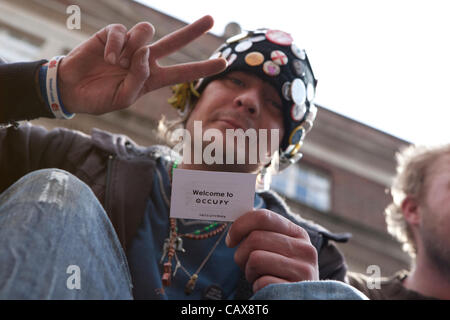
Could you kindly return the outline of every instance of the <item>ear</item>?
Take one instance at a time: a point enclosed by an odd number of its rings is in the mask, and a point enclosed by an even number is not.
[[[411,196],[407,196],[402,202],[401,204],[401,208],[406,221],[411,225],[414,226],[418,226],[420,223],[421,219],[419,209],[419,204],[416,198],[415,198]]]

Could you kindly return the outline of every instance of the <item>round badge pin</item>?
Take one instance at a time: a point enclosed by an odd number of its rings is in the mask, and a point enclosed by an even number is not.
[[[285,82],[282,87],[282,94],[284,98],[284,99],[289,101],[291,100],[290,91],[291,82]]]
[[[245,58],[245,61],[248,65],[253,66],[257,66],[263,63],[264,61],[264,57],[262,53],[254,51],[255,52],[248,53]]]
[[[308,134],[313,127],[313,123],[312,121],[308,119],[308,116],[307,119],[301,124],[304,126],[306,134],[307,132]]]
[[[295,145],[292,145],[292,144],[288,146],[284,152],[286,154],[291,154],[291,152],[295,149]]]
[[[243,32],[237,35],[233,36],[226,40],[226,43],[229,44],[239,41],[247,37],[248,37],[249,33],[246,31]]]
[[[290,144],[296,145],[301,141],[303,136],[304,136],[305,131],[303,127],[304,126],[298,126],[298,127],[294,129],[290,136],[289,141]]]
[[[307,116],[307,120],[311,122],[312,123],[313,123],[317,115],[317,107],[313,104],[311,104],[309,108],[309,111]]]
[[[288,46],[292,44],[293,40],[292,36],[290,34],[283,31],[277,30],[268,30],[266,34],[266,38],[270,41],[276,44],[283,46]]]
[[[218,47],[215,51],[217,52],[220,51],[226,47],[227,45],[228,44],[224,43],[220,45],[219,48]]]
[[[265,33],[269,30],[266,28],[259,28],[255,30],[254,31],[254,35],[265,34],[267,34]]]
[[[288,62],[288,58],[285,53],[279,50],[276,50],[271,52],[271,58],[273,62],[281,66],[284,65],[286,65]]]
[[[222,53],[222,57],[225,59],[227,59],[230,54],[231,54],[232,50],[231,48],[226,48]]]
[[[302,120],[307,110],[306,106],[305,104],[301,105],[298,105],[294,103],[291,109],[291,116],[292,120],[297,121],[298,121]]]
[[[266,39],[265,35],[259,35],[254,37],[253,37],[249,39],[250,41],[254,42],[258,42],[262,41]]]
[[[211,60],[214,59],[221,57],[222,53],[220,52],[216,52],[212,54],[209,59]]]
[[[227,60],[227,67],[231,65],[237,58],[237,56],[234,52],[233,54],[231,54]]]
[[[302,80],[297,78],[295,79],[294,79],[291,85],[291,96],[294,102],[299,105],[303,105],[305,103],[306,99],[306,89],[304,84]]]
[[[246,51],[252,47],[253,44],[254,43],[248,40],[245,40],[236,45],[237,46],[233,49],[237,52],[242,52]]]
[[[278,65],[271,61],[266,61],[263,66],[263,70],[267,75],[271,76],[275,76],[279,75],[280,71],[280,67]]]
[[[291,50],[295,56],[302,60],[304,60],[306,58],[306,54],[304,50],[299,48],[294,44],[291,45]]]
[[[302,145],[302,141],[300,141],[300,142],[296,144],[294,149],[292,150],[291,155],[293,155],[297,154],[300,149]]]
[[[292,63],[293,66],[297,75],[303,77],[305,76],[305,72],[302,61],[295,59]]]
[[[315,89],[312,83],[310,81],[307,86],[306,93],[307,91],[307,99],[310,103],[311,102],[314,100],[315,96]]]

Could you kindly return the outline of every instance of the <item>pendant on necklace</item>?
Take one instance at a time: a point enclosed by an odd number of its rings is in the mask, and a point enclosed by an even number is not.
[[[181,237],[177,237],[175,241],[175,250],[179,251],[184,253],[185,251],[185,249],[183,247],[183,239]]]
[[[171,246],[170,245],[170,238],[166,238],[164,242],[162,255],[160,260],[160,264],[162,264],[165,258],[168,253]],[[181,237],[177,237],[173,246],[174,248],[174,250],[185,253],[186,251],[183,247],[183,240]]]
[[[181,266],[181,264],[179,260],[177,260],[177,261],[174,272],[173,273],[172,275],[174,278],[178,270]]]
[[[197,274],[193,274],[190,279],[187,283],[185,287],[185,293],[186,295],[190,295],[192,293],[195,288],[196,282],[198,278],[198,276]]]
[[[162,277],[162,282],[165,287],[166,287],[170,286],[171,282],[171,268],[172,266],[171,262],[168,262],[164,263],[164,273]]]

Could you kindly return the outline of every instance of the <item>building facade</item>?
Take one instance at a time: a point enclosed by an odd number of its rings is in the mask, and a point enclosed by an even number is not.
[[[382,275],[388,275],[401,268],[409,268],[409,257],[401,251],[401,246],[387,233],[383,212],[391,199],[387,190],[395,173],[395,152],[409,143],[331,111],[318,105],[319,110],[314,128],[308,136],[303,147],[304,158],[299,164],[291,167],[274,179],[273,186],[287,201],[293,211],[336,232],[350,232],[353,236],[349,243],[339,246],[346,257],[350,270],[366,273],[368,266],[374,265],[379,266]],[[146,7],[131,0],[79,0],[75,1],[57,0],[0,0],[0,55],[12,62],[34,60],[65,54],[108,24],[120,23],[129,28],[141,21],[150,21],[156,28],[155,40],[185,25],[185,23],[151,8]],[[170,88],[162,88],[143,97],[128,109],[100,116],[78,115],[71,121],[43,119],[32,121],[50,129],[61,126],[89,133],[93,127],[127,135],[139,144],[148,145],[161,142],[156,132],[158,121],[162,114],[170,119],[176,117],[176,113],[168,106],[167,99],[170,95]],[[208,33],[176,53],[162,60],[162,64],[167,65],[204,59],[228,37],[239,31],[238,24],[230,24],[223,38]],[[70,29],[73,10],[67,9],[74,4],[80,8],[80,28]]]

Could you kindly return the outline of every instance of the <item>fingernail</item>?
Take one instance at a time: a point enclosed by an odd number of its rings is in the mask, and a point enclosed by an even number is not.
[[[114,65],[116,62],[116,55],[114,53],[110,53],[107,57],[107,61],[112,64]]]
[[[126,69],[128,68],[130,63],[129,59],[125,58],[122,58],[120,61],[120,65],[121,67]]]

